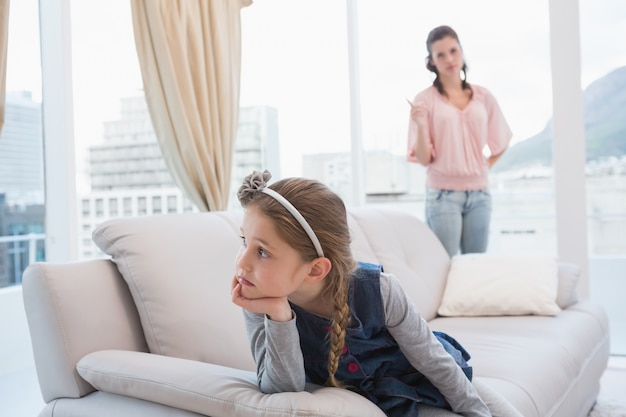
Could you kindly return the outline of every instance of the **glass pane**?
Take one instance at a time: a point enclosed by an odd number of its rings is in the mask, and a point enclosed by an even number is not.
[[[513,133],[511,145],[491,171],[489,189],[494,199],[488,251],[533,250],[556,252],[556,228],[551,161],[544,151],[552,105],[548,9],[546,2],[537,0],[520,3],[449,0],[432,3],[425,9],[421,3],[408,0],[390,2],[359,2],[360,48],[361,65],[363,138],[366,151],[366,183],[367,201],[371,204],[390,204],[410,211],[425,220],[424,207],[426,170],[422,165],[406,162],[409,107],[407,101],[432,84],[434,76],[425,66],[427,36],[430,30],[441,24],[441,16],[458,33],[468,69],[467,82],[486,87],[496,98]],[[481,10],[487,10],[499,19],[488,18]]]
[[[626,308],[623,302],[626,286],[626,181],[626,98],[626,3],[607,0],[580,0],[582,78],[585,97],[588,219],[591,289],[591,297],[602,304],[609,314],[611,330],[611,353],[619,355],[626,355]]]
[[[153,128],[144,95],[140,68],[136,53],[130,4],[127,0],[93,1],[88,2],[72,0],[71,4],[74,108],[75,135],[76,139],[77,185],[81,207],[79,211],[79,257],[85,259],[103,255],[91,240],[91,233],[98,224],[110,218],[157,214],[164,211],[162,201],[170,197],[180,200],[186,199],[176,185],[165,164]],[[175,207],[168,206],[168,212],[183,212],[183,207]],[[196,210],[188,202],[190,211]]]
[[[279,147],[276,157],[253,157],[247,161],[236,154],[236,166],[232,177],[239,183],[254,168],[268,168],[275,178],[304,175],[322,180],[341,194],[348,194],[350,185],[350,171],[344,169],[350,147],[349,90],[346,27],[346,2],[331,0],[321,0],[313,2],[298,0],[278,0],[266,2],[256,2],[242,10],[242,64],[240,134],[237,147],[253,142],[254,135],[241,130],[255,127],[244,123],[245,109],[257,106],[272,109],[274,115],[266,121],[271,127],[276,119],[276,132],[260,130],[258,139],[267,143],[262,152],[271,152],[273,147]]]
[[[45,208],[41,100],[41,76],[38,10],[38,0],[23,0],[10,3],[9,22],[5,114],[5,122],[0,137],[0,288],[21,283],[21,275],[26,266],[31,262],[45,260],[44,229]]]

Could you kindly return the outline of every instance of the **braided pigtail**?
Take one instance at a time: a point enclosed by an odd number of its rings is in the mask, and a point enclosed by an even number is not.
[[[327,386],[342,387],[341,383],[335,378],[335,374],[338,368],[339,360],[343,353],[343,349],[345,344],[346,329],[348,325],[350,317],[350,309],[346,302],[347,298],[347,289],[343,285],[338,288],[337,295],[334,300],[335,306],[330,333],[330,348],[328,360],[328,368],[329,377],[326,383]]]

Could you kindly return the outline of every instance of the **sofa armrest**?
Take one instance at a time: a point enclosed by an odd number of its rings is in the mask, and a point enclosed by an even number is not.
[[[62,264],[39,262],[30,264],[23,273],[23,300],[32,342],[33,354],[42,395],[46,403],[58,398],[79,398],[89,393],[94,389],[79,377],[76,371],[76,363],[88,353],[105,349],[148,351],[136,309],[127,286],[116,267],[110,260],[100,259]]]
[[[345,389],[314,386],[307,386],[307,391],[272,394],[264,394],[257,389],[256,373],[197,361],[139,352],[116,350],[103,350],[85,355],[77,365],[77,371],[82,377],[98,390],[142,399],[181,409],[211,416],[321,416],[385,417],[378,407],[362,396]]]

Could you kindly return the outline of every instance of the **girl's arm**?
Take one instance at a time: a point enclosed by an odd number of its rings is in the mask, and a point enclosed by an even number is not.
[[[291,392],[304,391],[306,378],[305,376],[304,364],[295,317],[286,322],[271,321],[266,315],[250,312],[244,309],[244,314],[247,332],[257,369],[258,384],[261,391],[265,393]]]
[[[395,276],[383,273],[381,277],[381,292],[385,308],[387,328],[398,343],[402,351],[412,365],[435,385],[451,406],[455,412],[468,417],[491,417],[490,411],[462,370],[433,334],[427,323],[421,316],[414,304],[407,297]]]

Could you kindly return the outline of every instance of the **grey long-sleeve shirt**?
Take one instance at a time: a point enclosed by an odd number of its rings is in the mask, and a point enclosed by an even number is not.
[[[436,338],[416,307],[406,295],[395,275],[382,273],[380,279],[381,295],[385,312],[385,323],[388,329],[413,367],[429,379],[443,395],[456,413],[470,417],[491,417],[489,410],[461,369]],[[269,319],[264,315],[249,312],[244,310],[248,335],[252,351],[257,367],[258,384],[262,392],[268,393],[285,392],[295,392],[304,390],[306,379],[304,363],[295,316],[289,322],[276,322]]]

